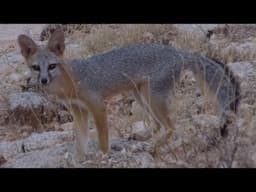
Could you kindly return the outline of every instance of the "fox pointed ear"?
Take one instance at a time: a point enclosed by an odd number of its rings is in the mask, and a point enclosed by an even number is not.
[[[19,35],[17,40],[20,48],[21,49],[21,53],[25,59],[28,59],[37,51],[38,47],[34,41],[29,37],[25,35]]]
[[[54,53],[58,56],[62,56],[64,52],[65,48],[65,41],[64,32],[60,29],[58,29],[54,31],[50,38],[48,42],[48,49]]]

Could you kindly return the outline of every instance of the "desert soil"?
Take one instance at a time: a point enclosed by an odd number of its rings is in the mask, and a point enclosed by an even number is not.
[[[196,81],[192,73],[185,71],[180,81],[176,86],[175,99],[170,106],[176,127],[176,133],[162,148],[156,149],[154,144],[160,135],[153,134],[155,125],[151,118],[143,112],[130,93],[115,96],[107,102],[109,116],[110,138],[110,155],[104,155],[99,152],[95,127],[93,120],[89,121],[90,133],[89,153],[82,158],[78,158],[74,149],[73,118],[65,108],[50,97],[45,96],[33,86],[33,79],[29,82],[31,75],[30,71],[23,61],[16,41],[18,34],[27,34],[40,44],[46,43],[40,41],[40,33],[47,24],[0,24],[0,112],[0,167],[37,167],[41,168],[50,167],[64,168],[73,167],[164,167],[182,167],[186,168],[193,167],[256,167],[256,104],[255,100],[256,94],[256,36],[256,25],[236,25],[232,26],[218,25],[180,25],[170,26],[160,25],[156,27],[152,26],[118,25],[88,25],[85,33],[78,31],[67,36],[67,56],[74,57],[86,57],[133,41],[158,42],[213,57],[223,62],[231,68],[241,85],[241,102],[238,113],[233,124],[228,127],[229,133],[228,138],[222,138],[219,133],[219,118],[214,109],[213,105],[207,101],[203,94],[198,88]],[[206,37],[211,33],[211,37]]]

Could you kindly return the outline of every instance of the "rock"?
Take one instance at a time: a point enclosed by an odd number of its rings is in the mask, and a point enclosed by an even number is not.
[[[3,75],[12,73],[17,66],[22,63],[23,59],[22,56],[19,51],[15,51],[17,52],[12,52],[4,54],[5,55],[0,56],[0,73],[2,77]]]
[[[247,118],[251,117],[254,112],[255,108],[254,110],[253,106],[246,103],[241,103],[243,104],[240,104],[239,108],[239,112],[243,118]]]
[[[144,141],[150,138],[151,137],[151,133],[149,128],[144,125],[146,124],[142,121],[137,122],[133,123],[132,128],[132,138],[139,141]]]
[[[48,136],[59,135],[63,133],[52,133],[47,135],[43,134],[37,134],[35,138],[29,137],[33,142],[26,142],[23,140],[23,147],[21,147],[22,142],[16,143],[16,147],[20,145],[21,150],[13,154],[9,154],[5,151],[1,151],[3,148],[0,144],[0,152],[7,161],[3,163],[1,167],[8,168],[52,168],[77,167],[75,168],[84,167],[90,167],[94,168],[99,167],[120,167],[124,168],[132,167],[143,168],[154,167],[154,158],[148,153],[144,151],[137,152],[131,152],[131,148],[128,148],[132,145],[136,145],[140,146],[139,142],[120,139],[115,140],[115,143],[123,144],[124,148],[120,151],[115,151],[111,150],[108,156],[103,154],[91,144],[89,146],[89,151],[88,153],[83,161],[78,160],[75,155],[74,150],[74,143],[70,139],[71,134],[69,131],[68,135],[68,139],[61,141],[61,138],[57,143],[55,139]],[[46,143],[52,141],[50,140],[55,140],[55,143]],[[9,149],[11,148],[5,145],[5,149]],[[35,141],[36,137],[39,137],[38,141]],[[48,137],[46,141],[44,137]],[[25,149],[25,152],[21,149]]]
[[[202,114],[198,115],[195,115],[193,116],[193,120],[196,126],[198,126],[207,128],[218,127],[219,123],[219,118],[217,116],[206,114]]]
[[[12,93],[8,95],[9,112],[10,116],[9,116],[7,121],[10,123],[14,123],[20,125],[30,125],[34,128],[42,128],[42,125],[55,121],[59,122],[61,124],[73,121],[73,119],[69,112],[63,109],[57,104],[53,103],[43,96],[35,92],[18,92],[16,93]]]
[[[30,125],[35,128],[41,128],[42,124],[52,121],[55,118],[56,114],[56,110],[50,101],[49,101],[44,97],[39,95],[39,94],[32,92],[19,92],[15,93],[11,93],[8,97],[9,111],[10,116],[8,117],[8,121],[9,123],[13,123],[21,125]]]
[[[35,108],[39,107],[43,105],[50,105],[50,102],[44,97],[39,95],[39,94],[32,92],[23,92],[21,93],[11,93],[8,98],[8,102],[11,110],[14,110],[18,108],[25,108],[23,109],[31,108]]]
[[[139,153],[139,154],[135,156],[135,162],[136,160],[139,165],[139,167],[144,168],[150,168],[154,167],[154,158],[149,153],[143,152],[144,153]]]
[[[33,134],[27,138],[21,140],[10,142],[0,142],[0,154],[7,160],[8,160],[16,156],[21,153],[23,154],[27,153],[31,151],[40,150],[54,146],[54,145],[73,140],[72,131],[73,130],[68,130],[70,131],[57,132],[51,131],[40,134],[35,133]]]
[[[228,64],[228,65],[234,73],[239,79],[240,84],[240,88],[242,97],[242,103],[240,104],[245,103],[250,105],[254,108],[256,92],[256,65],[255,61],[251,62],[240,62],[232,63]]]
[[[256,75],[256,69],[252,63],[250,62],[237,62],[233,63],[229,63],[228,65],[235,74],[236,75],[240,77],[240,78],[244,80],[248,77],[254,75]]]
[[[72,145],[65,144],[63,145],[58,145],[54,147],[46,149],[35,151],[30,152],[25,154],[20,154],[18,155],[14,158],[2,165],[3,168],[62,168],[66,165],[65,164],[64,162],[68,161],[65,158],[65,154],[67,153],[69,148],[72,148]]]
[[[9,81],[11,83],[15,83],[20,81],[24,78],[23,77],[21,74],[17,73],[12,73],[12,75],[11,73],[9,77],[8,75]]]
[[[1,24],[0,27],[0,41],[5,41],[16,40],[18,36],[18,35],[23,34],[27,34],[29,33],[34,35],[35,34],[40,33],[45,24]]]

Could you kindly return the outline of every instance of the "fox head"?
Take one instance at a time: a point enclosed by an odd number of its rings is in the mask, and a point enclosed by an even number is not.
[[[60,66],[63,61],[63,55],[65,48],[65,43],[64,32],[61,30],[56,30],[51,36],[49,40],[47,45],[43,48],[39,47],[31,38],[25,35],[19,35],[17,40],[26,64],[28,65],[32,72],[32,73],[37,75],[38,81],[41,85],[47,85],[57,77],[60,73]]]

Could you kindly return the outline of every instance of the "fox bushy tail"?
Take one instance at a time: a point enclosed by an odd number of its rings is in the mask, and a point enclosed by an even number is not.
[[[240,87],[239,83],[237,79],[232,72],[228,67],[228,66],[218,61],[205,57],[198,55],[194,56],[190,55],[189,63],[185,64],[185,68],[190,69],[194,74],[198,83],[203,90],[206,88],[207,91],[209,91],[211,97],[217,100],[221,114],[222,125],[221,130],[221,135],[224,136],[227,134],[226,126],[232,122],[229,115],[231,111],[232,112],[237,113],[237,109],[240,101]]]

